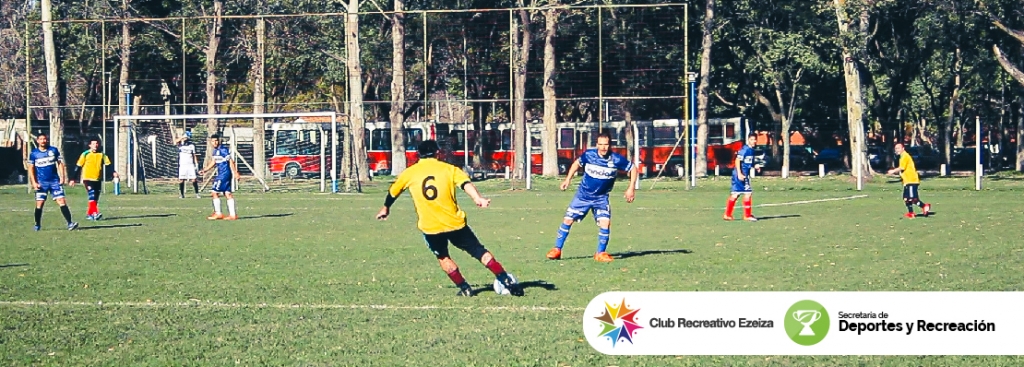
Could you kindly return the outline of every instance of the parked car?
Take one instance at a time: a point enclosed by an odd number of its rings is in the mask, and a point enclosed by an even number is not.
[[[839,148],[831,147],[820,150],[814,157],[814,164],[824,164],[827,171],[828,170],[834,170],[844,166],[842,151]]]
[[[939,167],[940,163],[944,160],[938,150],[919,146],[905,148],[914,160],[915,166],[918,169],[934,169]]]
[[[887,169],[886,165],[887,161],[886,158],[887,150],[882,146],[872,145],[867,147],[867,152],[868,158],[870,165],[873,169]]]
[[[951,153],[950,164],[950,170],[973,170],[975,167],[976,151],[975,147],[966,147],[962,148],[954,148]],[[983,150],[981,156],[981,163],[987,167],[989,159],[987,150]]]

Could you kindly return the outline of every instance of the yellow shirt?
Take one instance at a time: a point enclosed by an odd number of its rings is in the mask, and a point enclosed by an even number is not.
[[[109,159],[104,153],[97,152],[84,151],[77,162],[77,166],[82,167],[83,168],[82,179],[84,181],[100,181],[103,165],[109,166],[111,163]]]
[[[899,164],[901,171],[900,175],[904,185],[911,184],[919,184],[920,182],[918,174],[916,170],[915,164],[911,156],[905,151],[900,155]]]
[[[470,182],[469,176],[456,166],[439,161],[433,158],[425,158],[420,160],[400,174],[397,179],[389,188],[389,194],[393,197],[398,197],[404,190],[409,190],[418,216],[418,227],[424,234],[437,234],[459,230],[466,226],[466,213],[459,208],[455,195],[457,188],[461,188],[464,184]]]

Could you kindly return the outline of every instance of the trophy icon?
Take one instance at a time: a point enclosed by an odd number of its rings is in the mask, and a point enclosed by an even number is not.
[[[814,310],[797,310],[793,312],[792,317],[797,321],[803,325],[803,327],[798,335],[801,336],[816,336],[810,326],[823,317],[820,311]]]

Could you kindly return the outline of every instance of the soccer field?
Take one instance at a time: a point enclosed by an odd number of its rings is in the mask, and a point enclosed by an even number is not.
[[[176,184],[151,195],[104,195],[101,204],[104,221],[85,222],[85,189],[73,188],[69,201],[80,230],[68,232],[54,202],[47,203],[41,232],[32,232],[32,197],[22,185],[0,188],[0,323],[0,365],[87,365],[532,366],[778,366],[833,365],[876,366],[1021,366],[1024,357],[693,357],[605,356],[591,349],[582,333],[582,310],[592,298],[606,291],[1018,291],[1024,290],[1024,243],[1021,236],[1023,179],[1009,176],[985,181],[986,191],[973,191],[973,179],[937,178],[923,181],[921,195],[936,214],[927,218],[905,219],[901,185],[880,177],[857,192],[849,178],[755,179],[755,223],[721,221],[729,180],[702,179],[697,190],[687,191],[683,183],[643,181],[634,204],[621,199],[625,181],[612,193],[613,221],[609,252],[617,259],[608,265],[592,260],[598,230],[590,217],[573,227],[560,262],[545,259],[573,190],[559,192],[555,180],[535,179],[535,191],[509,191],[508,181],[479,182],[482,193],[493,199],[491,208],[481,209],[460,193],[470,224],[486,247],[526,286],[526,297],[497,296],[491,289],[492,274],[465,253],[452,251],[464,275],[480,294],[462,299],[424,244],[408,194],[399,199],[388,222],[373,219],[382,203],[386,180],[377,180],[358,195],[307,193],[238,193],[239,221],[208,221],[210,199],[177,199]]]

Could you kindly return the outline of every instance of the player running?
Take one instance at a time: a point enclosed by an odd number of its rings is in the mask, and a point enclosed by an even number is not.
[[[200,198],[197,176],[198,159],[196,153],[196,147],[190,139],[190,133],[186,133],[187,135],[180,138],[175,141],[179,156],[179,171],[178,175],[179,181],[179,198],[184,199],[185,195],[185,185],[186,181],[191,181],[196,198]]]
[[[743,195],[744,220],[749,221],[757,221],[757,218],[752,215],[752,188],[749,175],[750,171],[753,167],[754,159],[754,152],[753,148],[756,144],[756,135],[752,134],[746,138],[746,143],[737,154],[733,169],[731,194],[728,199],[723,219],[729,221],[733,220],[733,213],[734,207],[739,196]]]
[[[212,168],[216,166],[217,172],[211,189],[213,201],[214,213],[206,219],[213,220],[221,219],[228,220],[236,220],[237,218],[235,207],[235,203],[232,191],[232,181],[233,177],[240,177],[236,164],[231,157],[231,153],[228,148],[220,144],[220,136],[216,134],[210,136],[212,148],[212,158],[204,168],[200,171],[200,175]],[[223,215],[221,210],[220,193],[225,195],[229,213],[228,217]]]
[[[384,205],[375,217],[379,220],[387,220],[391,205],[402,192],[409,189],[418,217],[418,228],[423,232],[427,246],[437,258],[441,267],[460,290],[456,295],[463,296],[473,296],[472,289],[460,272],[456,263],[449,255],[448,243],[466,252],[485,265],[506,288],[515,296],[524,296],[524,291],[515,279],[506,272],[502,266],[480,242],[466,222],[466,213],[458,206],[455,195],[457,188],[461,188],[471,197],[477,206],[484,208],[489,206],[490,200],[482,197],[467,175],[460,168],[435,159],[440,149],[435,140],[425,140],[418,147],[419,161],[402,172],[390,187]]]
[[[98,205],[102,190],[102,181],[103,167],[111,165],[109,157],[99,151],[100,145],[99,139],[94,139],[89,140],[89,149],[81,154],[76,164],[76,174],[86,189],[89,201],[86,218],[89,220],[100,220],[102,216],[99,210]],[[75,187],[75,180],[70,180],[69,187]],[[118,177],[118,173],[115,171],[112,176]]]
[[[51,195],[60,207],[61,212],[67,222],[67,230],[73,230],[78,227],[78,223],[72,221],[72,216],[65,199],[65,193],[61,185],[67,181],[66,168],[57,148],[48,145],[48,135],[41,133],[36,137],[37,148],[29,154],[28,164],[32,166],[28,171],[29,179],[36,191],[36,206],[34,214],[35,222],[34,230],[39,231],[41,227],[42,210],[48,195]]]
[[[621,170],[629,172],[630,183],[623,196],[629,204],[634,201],[638,172],[636,168],[626,157],[610,151],[610,135],[605,131],[597,136],[596,148],[585,151],[569,168],[567,176],[560,186],[563,191],[567,189],[576,173],[582,165],[584,173],[575,196],[569,205],[559,228],[554,247],[546,255],[547,259],[556,260],[561,258],[561,250],[574,222],[580,222],[591,210],[599,228],[598,243],[594,260],[601,262],[611,262],[614,258],[606,252],[610,236],[611,214],[609,194],[614,185],[617,172]]]
[[[899,166],[888,171],[888,174],[899,174],[904,185],[903,198],[908,211],[905,215],[906,218],[915,218],[913,206],[916,204],[922,208],[922,216],[928,217],[930,210],[930,205],[919,200],[919,188],[920,180],[912,157],[907,153],[903,144],[899,143],[894,146],[894,151],[899,157]]]

